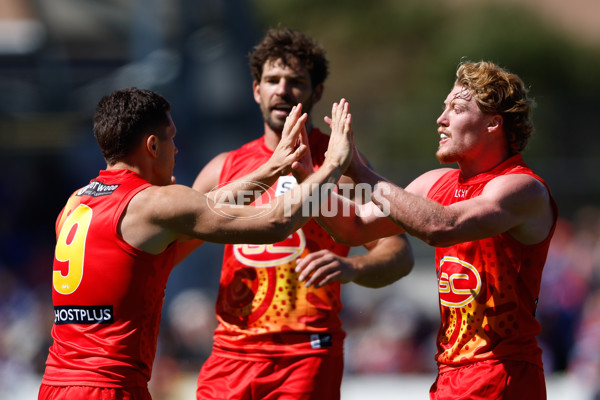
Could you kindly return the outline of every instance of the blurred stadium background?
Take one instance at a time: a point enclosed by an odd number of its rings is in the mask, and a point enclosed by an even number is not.
[[[105,166],[92,134],[91,118],[98,98],[117,88],[136,86],[157,90],[172,102],[180,152],[175,172],[179,183],[191,185],[197,172],[213,156],[262,134],[260,115],[251,95],[251,81],[246,55],[267,28],[279,24],[306,31],[320,41],[329,53],[331,73],[323,99],[316,109],[314,121],[320,125],[332,102],[346,96],[352,105],[357,143],[378,171],[402,186],[423,171],[438,166],[433,154],[437,143],[435,120],[454,77],[455,67],[461,59],[494,61],[523,76],[536,100],[536,132],[524,157],[550,184],[561,209],[561,219],[546,267],[539,307],[549,399],[596,399],[600,374],[600,196],[598,111],[600,107],[600,3],[596,0],[404,0],[345,1],[209,0],[0,0],[0,337],[0,400],[35,399],[50,340],[49,333],[53,318],[50,291],[55,219],[68,195]],[[348,334],[343,399],[375,398],[425,399],[434,374],[434,337],[438,322],[432,249],[413,239],[418,264],[410,276],[384,289],[371,290],[348,284],[344,288],[344,323]],[[174,271],[167,290],[157,358],[151,388],[155,400],[193,399],[196,374],[210,349],[221,246],[206,244]]]

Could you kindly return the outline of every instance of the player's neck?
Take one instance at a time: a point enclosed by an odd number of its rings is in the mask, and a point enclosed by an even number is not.
[[[512,156],[511,154],[505,153],[506,154],[498,155],[495,157],[481,157],[476,160],[465,161],[465,160],[458,162],[459,166],[461,170],[461,175],[465,178],[469,178],[492,170]]]
[[[120,161],[110,165],[107,165],[106,169],[109,170],[127,169],[135,172],[139,174],[141,173],[141,169],[138,167],[127,162],[121,161]]]
[[[134,172],[141,176],[146,180],[151,181],[151,174],[149,174],[150,168],[142,162],[138,160],[129,158],[128,159],[124,159],[117,162],[113,164],[107,165],[106,169],[109,170],[126,169]]]

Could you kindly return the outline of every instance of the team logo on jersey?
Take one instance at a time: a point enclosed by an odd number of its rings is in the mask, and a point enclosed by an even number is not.
[[[481,289],[481,279],[478,271],[474,266],[456,257],[446,256],[441,259],[438,272],[438,287],[441,304],[448,307],[461,307],[471,302],[479,293]]]
[[[283,241],[273,244],[263,245],[239,244],[233,246],[233,252],[236,259],[242,264],[253,267],[275,267],[290,262],[300,256],[306,247],[306,238],[301,228]]]

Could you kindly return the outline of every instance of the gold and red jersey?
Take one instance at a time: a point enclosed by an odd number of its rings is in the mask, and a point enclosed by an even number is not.
[[[53,286],[54,324],[52,328],[53,343],[50,348],[43,380],[43,384],[65,386],[80,385],[110,387],[146,386],[150,377],[157,344],[157,338],[166,283],[173,266],[175,244],[160,254],[153,255],[132,247],[121,238],[117,228],[120,219],[131,198],[151,184],[131,170],[103,170],[85,187],[73,193],[56,221],[57,240],[53,268]]]
[[[327,249],[341,256],[347,256],[350,247],[337,244],[314,220],[310,221],[279,244],[253,245],[242,244],[225,246],[219,290],[216,308],[218,324],[214,337],[214,351],[222,355],[235,353],[235,357],[287,356],[323,352],[342,353],[344,336],[339,315],[342,307],[339,282],[334,282],[322,288],[306,287],[297,278],[298,274],[294,271],[297,261],[311,252]],[[263,136],[228,154],[220,176],[220,185],[242,177],[266,162],[273,153],[264,143]],[[322,165],[329,137],[316,129],[309,134],[310,148],[315,169]],[[297,183],[292,176],[283,176],[262,196],[266,197],[280,195]]]
[[[438,347],[436,357],[440,370],[473,362],[491,359],[519,360],[542,366],[541,350],[538,345],[536,337],[542,330],[535,316],[543,269],[554,227],[546,239],[538,244],[524,245],[506,233],[493,237],[436,249],[435,254],[441,324],[437,339]],[[439,179],[430,190],[427,197],[443,205],[448,205],[479,196],[487,183],[496,177],[509,174],[528,174],[542,182],[549,189],[545,182],[527,166],[520,155],[515,155],[492,170],[467,179],[463,178],[458,169],[448,172]],[[556,222],[557,210],[556,205],[550,194]]]

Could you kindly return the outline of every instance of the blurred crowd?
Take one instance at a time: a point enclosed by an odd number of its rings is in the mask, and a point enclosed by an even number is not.
[[[538,337],[543,348],[546,375],[567,374],[589,387],[596,385],[600,374],[600,245],[600,207],[587,206],[579,209],[572,218],[559,220],[543,276],[537,316],[542,325],[542,334]],[[366,289],[351,284],[343,287],[344,305],[343,316],[346,332],[346,374],[432,374],[436,371],[433,356],[435,352],[434,338],[437,330],[436,286],[432,263],[432,259],[418,259],[414,271],[406,278],[386,288]],[[25,240],[19,229],[12,229],[5,222],[1,233],[0,270],[0,387],[5,398],[18,398],[18,390],[25,383],[38,387],[50,341],[50,331],[53,320],[50,292],[52,243],[33,243],[31,236]],[[171,386],[182,376],[195,376],[210,351],[215,325],[213,291],[205,288],[188,287],[172,293],[165,304],[157,357],[151,386],[155,399],[166,398]],[[6,214],[4,221],[9,221],[16,216]]]

